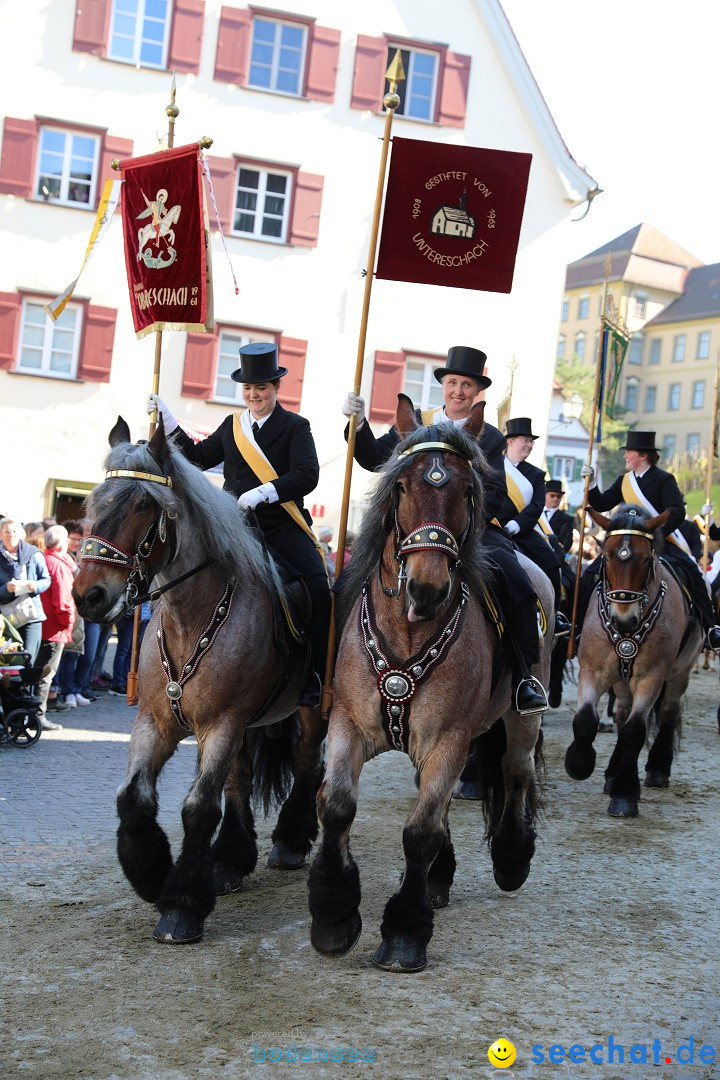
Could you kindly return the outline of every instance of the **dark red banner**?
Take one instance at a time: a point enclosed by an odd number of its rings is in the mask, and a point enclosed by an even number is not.
[[[155,330],[205,331],[207,319],[206,261],[202,182],[198,148],[196,144],[120,162],[123,179],[122,206],[125,256],[134,326],[138,339]]]
[[[376,277],[381,278],[506,293],[511,291],[532,155],[528,154],[397,138],[393,138]]]

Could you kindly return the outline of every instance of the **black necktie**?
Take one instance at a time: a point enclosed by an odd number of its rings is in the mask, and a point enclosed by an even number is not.
[[[259,426],[257,422],[258,421],[253,421],[252,426],[252,432],[255,437],[257,437],[259,430]]]

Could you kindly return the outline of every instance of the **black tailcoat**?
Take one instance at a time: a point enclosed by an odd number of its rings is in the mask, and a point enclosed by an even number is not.
[[[549,575],[555,585],[557,576],[552,574],[561,567],[561,563],[549,541],[534,530],[545,504],[545,472],[524,460],[516,466],[521,474],[532,484],[533,494],[529,503],[519,512],[507,493],[497,516],[504,527],[510,520],[515,520],[520,527],[519,533],[513,534],[512,539],[519,549]]]
[[[557,537],[560,544],[563,550],[566,554],[570,551],[573,541],[573,533],[574,525],[572,516],[564,510],[556,509],[548,521],[550,527]]]
[[[672,474],[653,465],[637,480],[640,490],[659,514],[668,509],[672,512],[662,530],[665,537],[677,529],[685,518],[684,500],[675,479]],[[602,512],[610,511],[625,501],[622,491],[622,475],[603,493],[596,487],[589,488],[588,501],[591,507]]]

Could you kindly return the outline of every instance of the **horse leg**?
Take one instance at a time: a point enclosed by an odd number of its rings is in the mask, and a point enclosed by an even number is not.
[[[428,891],[430,903],[433,909],[439,909],[448,905],[450,889],[454,880],[456,865],[454,849],[451,839],[448,819],[449,803],[443,818],[443,835],[440,848],[429,869],[428,876]]]
[[[680,731],[682,712],[682,699],[689,683],[690,674],[689,668],[666,683],[660,698],[656,706],[658,727],[656,736],[650,749],[646,765],[645,787],[668,787],[674,754],[676,735]]]
[[[257,848],[253,814],[250,802],[252,783],[252,767],[251,756],[245,740],[241,749],[232,762],[224,788],[225,804],[220,830],[211,847],[215,895],[224,895],[241,889],[242,879],[252,873],[257,863]]]
[[[616,697],[613,691],[614,709],[614,726],[618,733],[627,720],[632,706],[632,700],[626,685],[624,684],[620,696]],[[619,769],[622,758],[622,747],[617,740],[604,774],[605,778],[603,793],[609,795],[611,791],[613,780]]]
[[[460,777],[453,790],[453,797],[457,799],[478,801],[482,799],[482,786],[479,775],[481,765],[478,748],[479,738],[471,739],[468,756]]]
[[[562,703],[563,676],[567,655],[567,642],[565,638],[560,638],[554,644],[551,655],[550,674],[548,688],[548,701],[551,708],[558,708]]]
[[[350,852],[349,837],[357,806],[357,791],[360,772],[366,759],[364,744],[360,734],[346,712],[335,705],[331,716],[327,773],[317,794],[317,807],[322,833],[319,850],[310,868],[308,879],[309,907],[312,916],[311,943],[320,952],[333,955],[343,955],[354,947],[362,931],[362,921],[359,912],[361,894],[358,868]]]
[[[638,803],[640,795],[640,787],[638,775],[638,758],[645,742],[646,730],[645,712],[635,703],[628,719],[619,730],[617,744],[608,767],[610,803],[608,807],[608,815],[615,817],[638,817]]]
[[[327,730],[320,709],[300,708],[298,712],[300,719],[300,732],[293,751],[294,767],[294,780],[292,789],[280,812],[276,826],[272,834],[273,847],[267,862],[268,867],[279,869],[295,869],[303,865],[318,833],[317,805],[316,798],[323,776],[323,743]]]
[[[569,776],[576,780],[585,780],[594,772],[596,758],[596,753],[593,744],[598,728],[597,701],[599,697],[590,678],[581,668],[578,689],[578,707],[573,719],[573,740],[567,749],[565,756],[565,769]]]
[[[537,715],[521,716],[511,712],[487,733],[487,755],[485,767],[488,775],[485,811],[487,826],[487,838],[490,848],[495,882],[502,891],[514,891],[521,887],[527,878],[535,848],[535,822],[539,800],[536,779],[536,747],[541,736],[540,719]]]
[[[157,822],[158,805],[157,778],[163,766],[175,750],[180,739],[175,733],[159,730],[152,716],[146,714],[137,716],[131,735],[126,776],[117,796],[117,807],[120,823],[117,832],[117,853],[122,868],[131,885],[143,900],[153,904],[160,894],[165,880],[172,867],[172,857],[168,838]]]
[[[162,943],[183,944],[200,940],[203,934],[204,921],[215,905],[215,888],[210,843],[221,818],[221,795],[231,766],[237,751],[226,728],[218,721],[218,727],[198,742],[199,749],[197,774],[182,807],[184,838],[180,856],[166,879],[157,902],[161,917],[154,932],[155,939]]]

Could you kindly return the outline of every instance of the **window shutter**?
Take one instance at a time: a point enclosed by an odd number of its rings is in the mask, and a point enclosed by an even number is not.
[[[108,179],[120,179],[120,172],[115,172],[110,165],[114,158],[121,160],[131,157],[133,152],[133,141],[105,134],[102,144],[100,155],[100,163],[98,177],[98,182],[96,186],[96,206],[98,205],[102,192],[104,181]]]
[[[215,367],[218,338],[216,334],[206,334],[188,333],[185,354],[185,359],[182,382],[182,394],[186,396],[206,399],[212,396],[214,385]]]
[[[385,72],[387,68],[387,43],[385,38],[374,38],[358,34],[351,102],[351,107],[365,110],[380,111],[385,90]]]
[[[232,230],[234,213],[237,165],[233,159],[208,156],[206,160],[209,168],[211,180],[222,228],[226,232]],[[214,208],[209,204],[208,211],[212,230],[216,226]]]
[[[397,395],[403,391],[405,372],[405,356],[403,352],[387,352],[377,350],[375,354],[375,360],[373,381],[369,415],[371,421],[382,423],[391,424],[395,422],[397,407]]]
[[[318,175],[299,172],[295,179],[293,195],[293,207],[291,217],[288,242],[298,246],[313,247],[317,245],[324,178]]]
[[[14,367],[15,361],[15,352],[20,319],[21,305],[20,294],[0,292],[0,369],[10,369]]]
[[[117,313],[116,309],[91,305],[87,305],[85,309],[84,323],[77,376],[80,379],[99,382],[109,382],[110,378]]]
[[[312,31],[308,57],[305,96],[310,99],[331,103],[334,99],[337,72],[339,64],[340,42],[340,30],[315,26]]]
[[[467,104],[471,62],[471,57],[447,51],[444,62],[437,120],[441,124],[454,127],[464,127],[466,118]]]
[[[0,159],[0,193],[27,197],[31,197],[38,138],[38,127],[35,121],[5,117],[2,147],[2,155]]]
[[[546,459],[546,466],[545,466],[547,477],[551,479],[554,478],[553,468],[554,462],[554,456],[547,456]]]
[[[224,6],[221,10],[214,76],[216,80],[243,85],[247,83],[252,21],[252,12],[248,9],[238,9]]]
[[[168,56],[167,67],[172,70],[197,74],[199,71],[202,40],[205,0],[175,0],[172,26]]]
[[[298,412],[300,407],[308,342],[304,340],[282,336],[279,341],[278,360],[278,366],[288,368],[288,374],[280,381],[279,401],[289,411]]]
[[[90,52],[99,55],[106,55],[109,32],[110,0],[81,0],[76,6],[76,14],[74,31],[73,46],[73,51]]]

